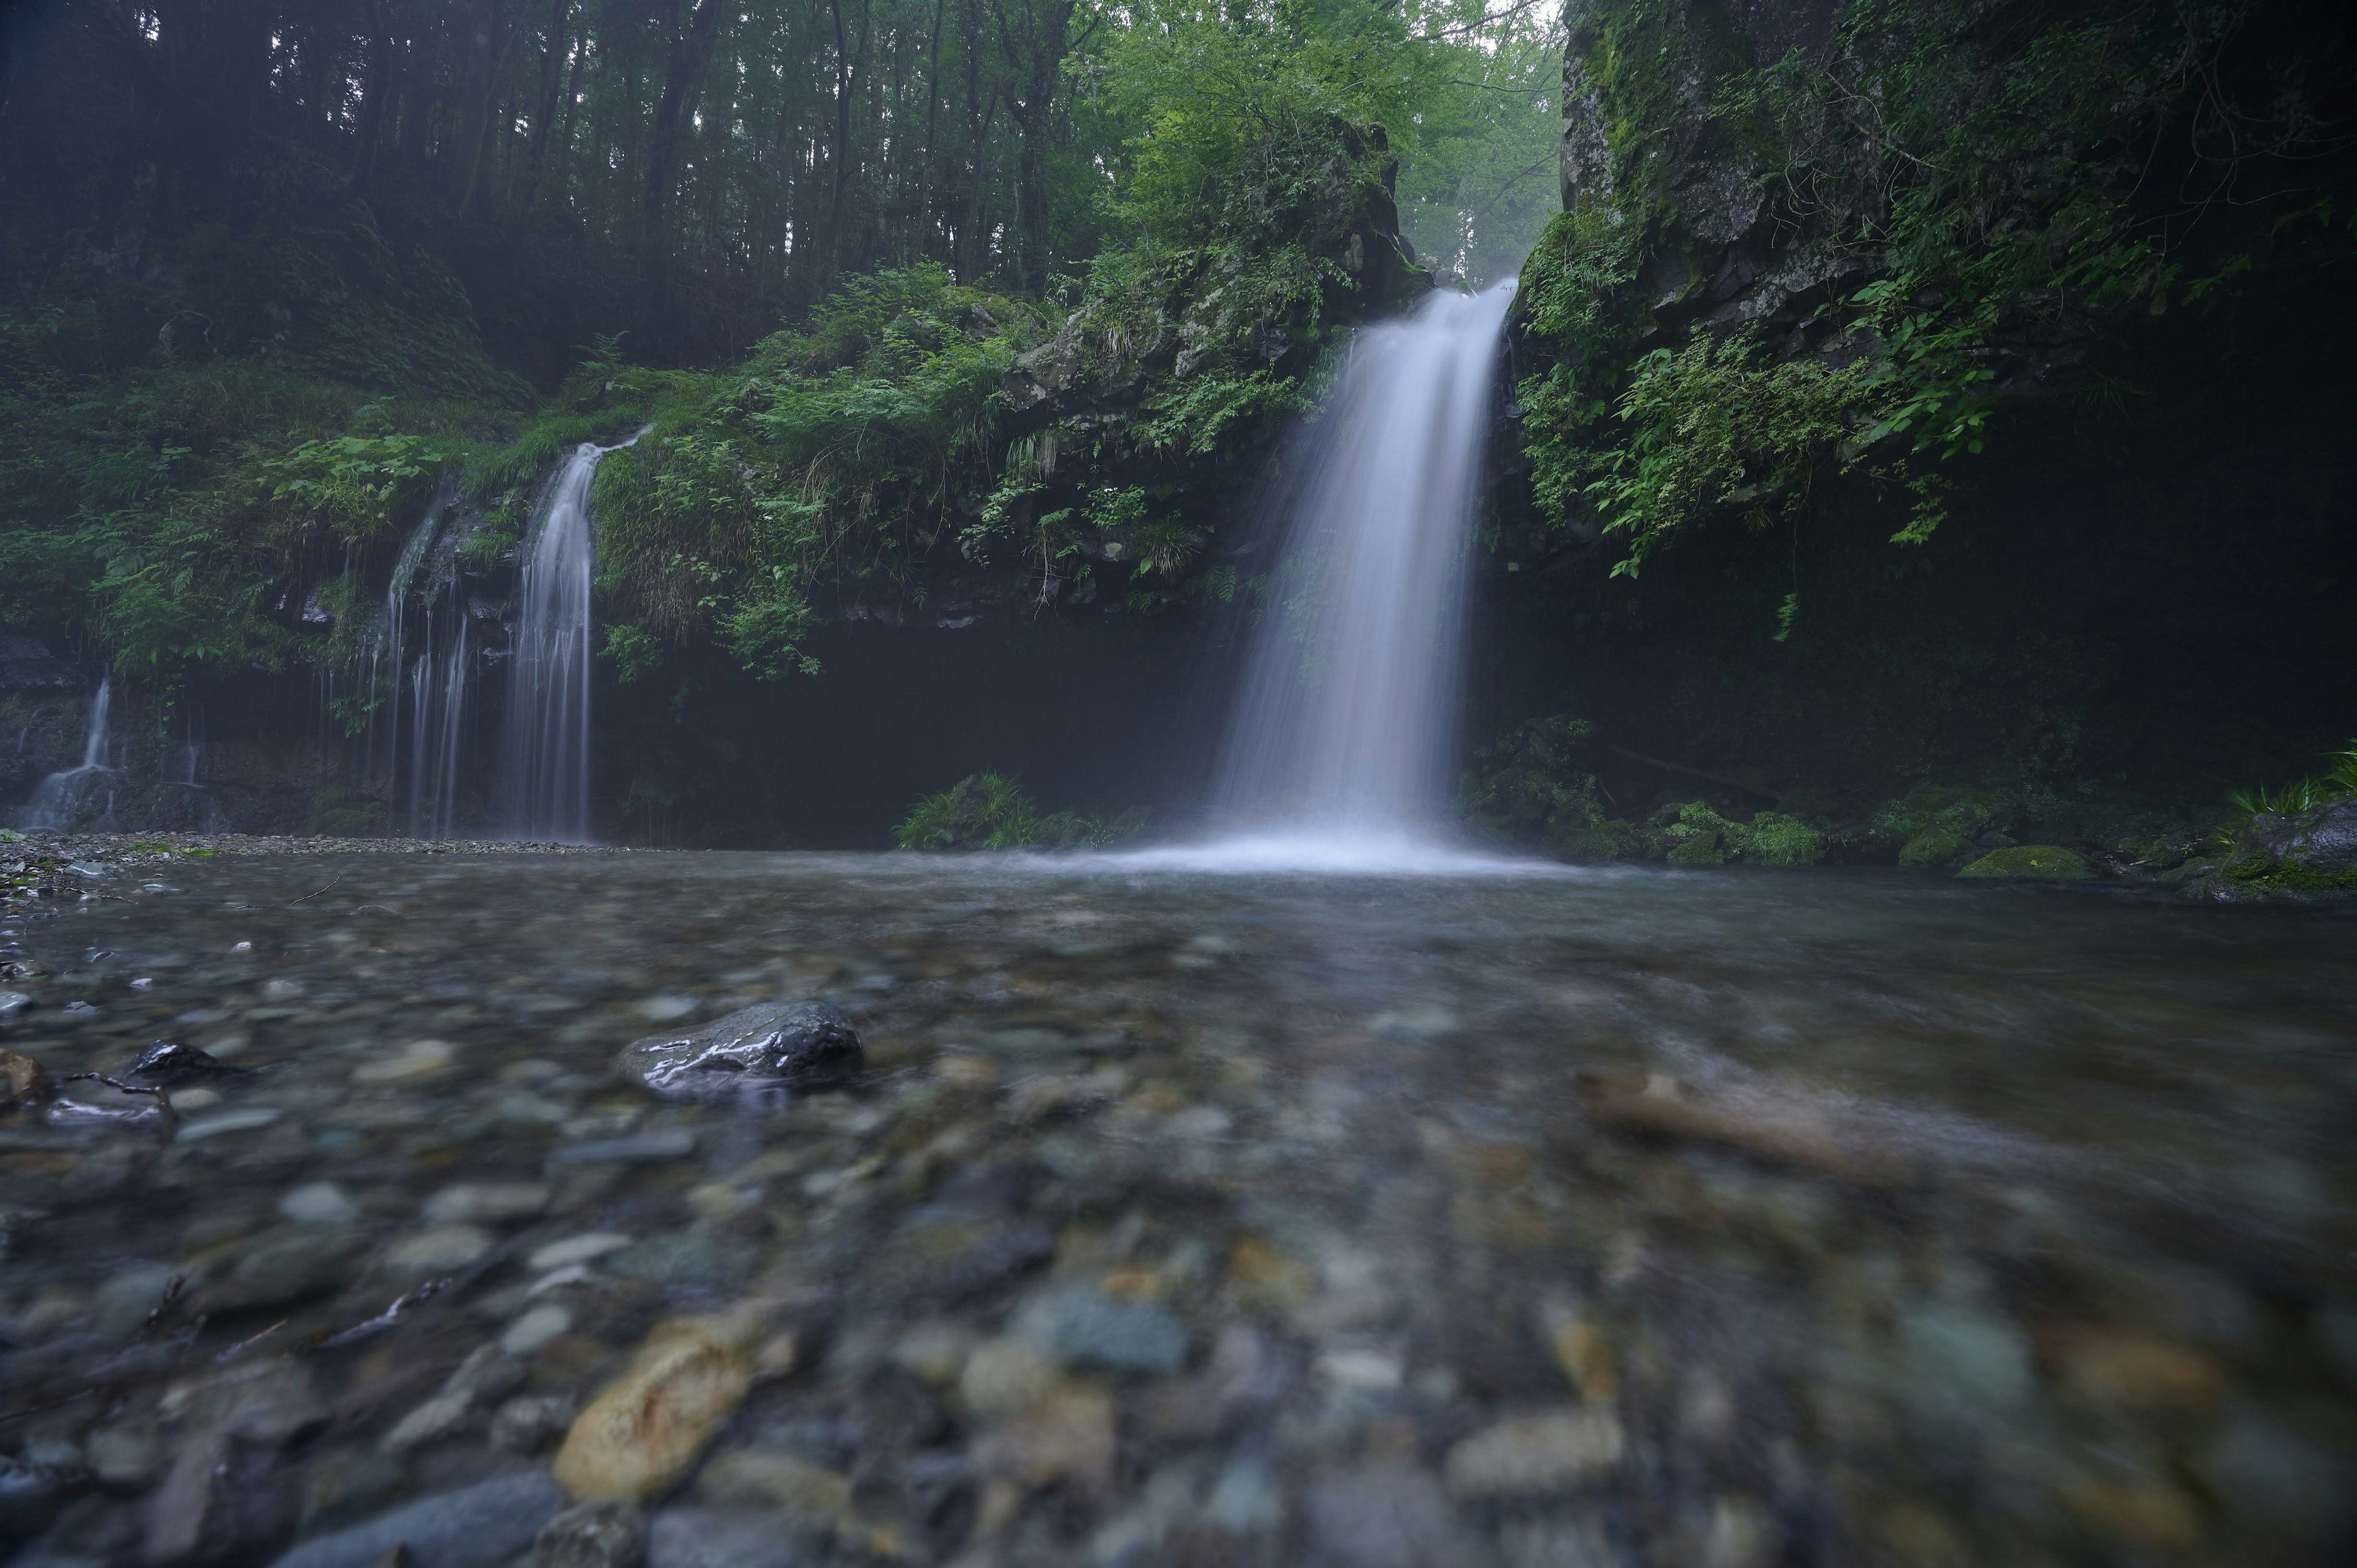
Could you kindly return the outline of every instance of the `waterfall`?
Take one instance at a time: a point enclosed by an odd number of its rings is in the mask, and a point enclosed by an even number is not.
[[[597,464],[607,453],[636,443],[636,435],[613,448],[584,443],[559,467],[538,508],[522,569],[521,610],[515,632],[500,765],[498,816],[503,836],[521,840],[586,843],[589,835],[588,786],[591,683],[591,576],[594,556],[594,532],[587,499]]]
[[[1513,286],[1510,281],[1475,295],[1438,292],[1408,318],[1363,330],[1353,343],[1329,409],[1306,435],[1279,564],[1269,584],[1214,790],[1214,811],[1234,836],[1190,854],[1231,864],[1384,867],[1452,856],[1442,829],[1458,692],[1469,544],[1491,403],[1493,365]]]
[[[112,817],[111,776],[116,771],[109,766],[111,678],[102,679],[90,711],[81,766],[44,777],[28,803],[19,813],[21,826],[27,829],[60,832],[71,830],[98,783],[110,782],[110,800],[101,823]]]

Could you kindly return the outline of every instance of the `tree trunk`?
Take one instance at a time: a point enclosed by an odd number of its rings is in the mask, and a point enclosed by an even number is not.
[[[546,43],[542,59],[539,86],[519,205],[528,210],[536,201],[551,126],[557,112],[559,91],[565,82],[570,16],[573,0],[553,0]]]
[[[664,82],[654,117],[642,201],[642,273],[650,307],[659,313],[663,310],[670,244],[669,221],[679,162],[679,128],[716,35],[720,11],[719,0],[697,0],[683,27],[676,0],[672,0],[663,12],[666,51]]]

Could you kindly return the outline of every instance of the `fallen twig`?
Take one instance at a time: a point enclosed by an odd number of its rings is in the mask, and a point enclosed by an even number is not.
[[[344,874],[339,872],[328,885],[289,903],[285,907],[290,908],[320,896],[339,885],[343,878]]]
[[[171,1144],[177,1136],[178,1119],[167,1090],[159,1086],[134,1085],[109,1075],[94,1071],[86,1071],[69,1075],[59,1080],[61,1084],[82,1080],[97,1080],[125,1094],[154,1096],[157,1101],[162,1112],[163,1144]]]
[[[414,1290],[397,1298],[381,1314],[317,1342],[316,1349],[336,1348],[371,1336],[392,1326],[402,1313],[431,1298],[453,1283],[449,1276],[427,1282]]]

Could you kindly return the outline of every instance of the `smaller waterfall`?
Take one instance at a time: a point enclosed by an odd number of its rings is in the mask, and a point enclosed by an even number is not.
[[[115,769],[109,765],[111,678],[103,679],[91,707],[81,766],[44,777],[27,805],[19,813],[23,828],[56,832],[70,831],[102,784],[108,789],[108,806],[99,820],[102,824],[113,818],[112,784]]]
[[[592,666],[591,589],[595,539],[587,501],[597,465],[607,453],[636,444],[638,434],[610,448],[585,443],[557,469],[538,508],[522,569],[521,610],[514,636],[500,768],[498,817],[503,835],[516,840],[587,843],[590,826],[588,794]]]

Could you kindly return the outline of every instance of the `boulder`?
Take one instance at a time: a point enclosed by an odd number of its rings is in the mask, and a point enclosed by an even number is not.
[[[759,1004],[738,1011],[691,1034],[650,1036],[625,1048],[619,1064],[624,1074],[661,1095],[693,1098],[726,1098],[765,1089],[839,1079],[857,1071],[864,1058],[860,1039],[847,1018],[831,1004],[811,1003]]]

